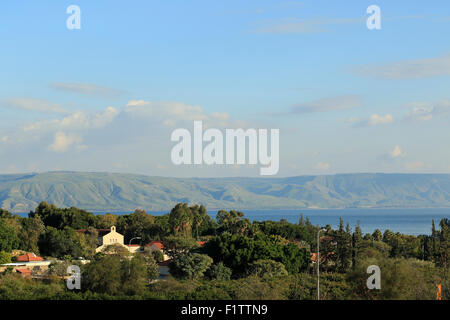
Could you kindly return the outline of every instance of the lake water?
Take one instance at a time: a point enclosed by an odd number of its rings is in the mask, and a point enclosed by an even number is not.
[[[359,219],[363,233],[372,233],[375,229],[379,229],[383,232],[387,229],[396,232],[413,235],[427,234],[431,234],[432,219],[434,219],[436,224],[436,228],[439,228],[439,222],[442,218],[446,218],[450,219],[450,208],[400,209],[362,209],[353,208],[349,209],[309,209],[287,210],[242,210],[247,218],[253,221],[262,221],[266,220],[279,221],[285,219],[291,223],[298,223],[300,217],[300,213],[303,213],[304,219],[309,218],[312,224],[323,226],[330,224],[335,230],[339,225],[339,218],[343,217],[345,225],[348,221],[353,231]],[[146,211],[154,215],[159,215],[166,214],[168,211]],[[212,217],[216,216],[217,211],[210,210],[209,213]],[[115,212],[115,214],[128,214],[131,212]],[[104,214],[100,212],[93,212],[96,214]],[[22,216],[27,216],[27,214],[19,214]]]
[[[329,224],[334,228],[339,227],[339,218],[343,217],[345,225],[348,221],[353,231],[359,219],[363,233],[372,233],[375,229],[379,229],[383,232],[387,229],[396,232],[413,235],[427,234],[431,234],[432,219],[434,219],[438,229],[441,218],[450,218],[450,208],[403,209],[362,209],[352,208],[350,209],[309,209],[287,210],[242,210],[247,218],[253,221],[262,221],[266,220],[279,221],[284,218],[289,222],[294,223],[298,223],[300,216],[302,212],[304,219],[309,218],[312,224],[323,226]],[[147,211],[154,215],[161,215],[168,212],[153,212]],[[216,216],[217,211],[210,210],[209,213],[212,217]]]
[[[344,226],[348,221],[353,231],[359,219],[363,233],[372,233],[375,229],[379,229],[383,232],[387,229],[396,232],[413,235],[427,234],[431,234],[432,219],[434,219],[437,229],[440,220],[443,218],[450,218],[450,208],[414,209],[350,209],[322,209],[318,210],[312,209],[275,211],[246,211],[245,214],[249,219],[258,221],[267,220],[271,220],[278,221],[283,218],[292,223],[298,223],[301,212],[304,218],[308,217],[312,224],[323,226],[329,223],[335,230],[339,225],[339,218],[342,217],[344,221]]]

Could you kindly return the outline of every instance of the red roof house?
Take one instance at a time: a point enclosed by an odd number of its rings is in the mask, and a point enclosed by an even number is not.
[[[159,241],[153,241],[149,243],[144,246],[149,247],[153,246],[159,249],[159,250],[163,250],[164,249],[164,245]]]
[[[37,261],[41,261],[45,260],[43,258],[38,256],[33,253],[28,253],[24,255],[22,255],[17,257],[17,262],[28,262]]]

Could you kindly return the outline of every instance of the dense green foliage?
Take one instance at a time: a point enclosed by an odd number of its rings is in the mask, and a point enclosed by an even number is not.
[[[222,261],[225,265],[233,270],[234,274],[238,276],[247,273],[251,264],[257,260],[268,259],[283,263],[287,270],[291,273],[296,273],[306,271],[310,261],[309,255],[306,249],[300,249],[296,244],[290,243],[285,243],[285,239],[278,236],[257,233],[254,237],[238,234],[224,233],[213,238],[206,244],[204,251],[209,255],[217,262]]]
[[[200,279],[204,277],[204,273],[208,270],[213,261],[212,258],[207,255],[196,253],[181,253],[174,257],[173,261],[169,264],[170,272],[174,277],[181,279]]]
[[[250,222],[241,211],[219,210],[216,219],[211,219],[204,206],[177,204],[167,215],[153,216],[140,209],[126,215],[97,215],[75,208],[64,209],[42,202],[26,219],[0,209],[0,263],[11,263],[13,250],[33,252],[50,259],[61,259],[51,264],[47,273],[35,279],[24,278],[7,268],[0,276],[0,299],[228,299],[316,299],[316,270],[311,255],[316,247],[318,226],[314,226],[301,216],[297,224],[280,221]],[[450,220],[442,219],[437,226],[433,220],[430,235],[412,236],[385,230],[363,235],[358,223],[354,231],[341,219],[338,230],[333,230],[328,224],[320,237],[321,299],[436,299],[436,284],[442,284],[442,297],[449,300],[450,274],[448,261],[450,254]],[[125,236],[125,242],[137,236],[141,237],[141,245],[159,239],[164,245],[164,253],[172,259],[168,264],[171,277],[159,281],[158,263],[164,260],[162,252],[150,250],[147,246],[143,252],[130,255],[129,249],[120,245],[110,245],[102,253],[96,253],[98,232],[113,225]],[[79,264],[82,274],[82,290],[68,291],[63,280],[69,264]],[[381,290],[367,290],[367,267],[371,265],[377,265],[382,269]],[[91,262],[82,264],[78,257],[88,258]]]
[[[8,225],[6,221],[4,219],[0,219],[0,251],[4,251],[9,252],[13,249],[17,247],[19,243],[20,242],[16,232],[13,227]]]

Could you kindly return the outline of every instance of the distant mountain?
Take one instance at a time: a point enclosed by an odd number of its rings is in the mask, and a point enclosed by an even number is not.
[[[285,178],[170,178],[128,174],[108,173],[54,172],[48,173],[29,174],[0,175],[0,204],[2,208],[17,212],[26,212],[33,209],[43,200],[61,207],[73,206],[93,211],[129,211],[140,208],[152,211],[161,211],[169,209],[179,202],[200,203],[205,205],[210,209],[286,209],[309,208],[387,207],[450,207],[450,174],[343,174],[323,176],[304,176]]]

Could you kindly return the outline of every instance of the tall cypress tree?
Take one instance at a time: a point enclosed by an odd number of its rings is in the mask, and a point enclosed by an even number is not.
[[[363,238],[362,236],[362,232],[360,226],[360,221],[358,220],[356,225],[355,230],[352,236],[352,267],[354,268],[356,267],[356,263]]]
[[[438,250],[438,234],[436,230],[435,223],[434,219],[432,219],[432,225],[431,244],[431,248],[430,252],[432,259],[432,260],[436,262],[437,258]]]
[[[352,255],[351,240],[351,236],[344,228],[343,220],[344,219],[340,218],[340,222],[339,229],[337,233],[337,266],[339,272],[346,272],[350,266],[351,262]]]
[[[449,263],[448,261],[450,257],[450,231],[449,229],[450,225],[450,221],[445,218],[440,221],[439,243],[438,252],[438,264],[444,268],[444,270],[448,270]]]

